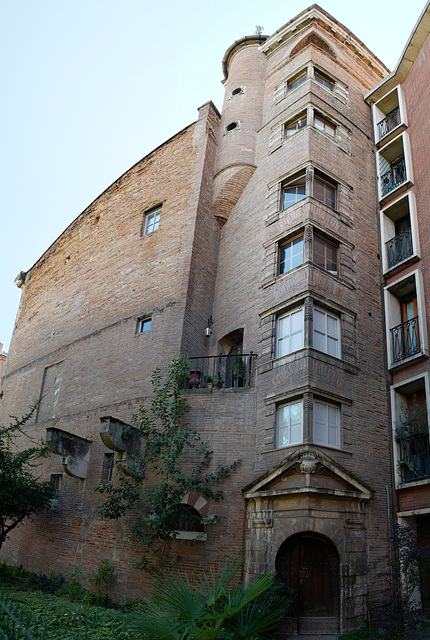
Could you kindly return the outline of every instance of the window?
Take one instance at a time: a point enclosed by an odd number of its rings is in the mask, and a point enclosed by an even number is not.
[[[151,324],[152,320],[151,317],[144,317],[146,318],[142,318],[138,319],[137,328],[137,333],[142,333],[147,331],[151,328]]]
[[[307,71],[305,70],[300,74],[296,76],[287,82],[287,90],[290,91],[296,88],[304,82],[306,81],[307,77]]]
[[[319,401],[314,401],[314,427],[313,440],[316,444],[320,444],[340,448],[340,412],[339,407]]]
[[[300,401],[279,406],[277,410],[277,432],[276,447],[278,448],[300,443],[303,441],[303,417],[302,402]]]
[[[330,79],[326,76],[320,72],[315,70],[314,75],[314,79],[320,84],[331,91],[334,91],[335,83]]]
[[[303,263],[303,248],[304,238],[302,234],[294,239],[281,243],[279,247],[279,274],[282,274]]]
[[[105,453],[103,459],[102,469],[101,474],[101,481],[105,483],[110,484],[111,483],[114,465],[114,453]]]
[[[174,519],[175,521],[173,525],[175,530],[178,531],[203,532],[204,528],[203,520],[201,514],[191,505],[181,503],[172,508],[174,511]]]
[[[307,122],[307,119],[305,114],[304,116],[298,119],[292,123],[285,126],[285,137],[289,137],[293,135],[298,131],[306,126]]]
[[[302,306],[302,308],[294,310],[278,318],[277,325],[277,340],[276,357],[281,357],[288,354],[303,348],[304,342],[304,311]]]
[[[338,274],[338,247],[333,243],[317,235],[313,235],[313,262],[317,265],[333,274]]]
[[[62,480],[62,474],[51,474],[50,477],[50,483],[57,493],[61,492]]]
[[[319,177],[315,176],[314,181],[314,197],[318,200],[336,210],[336,186],[327,182]]]
[[[336,130],[335,126],[334,126],[327,121],[321,117],[315,114],[314,119],[314,124],[315,128],[319,130],[324,132],[333,137],[335,137]]]
[[[284,186],[282,190],[282,209],[285,209],[295,203],[299,201],[305,197],[305,176],[301,176],[301,177],[294,181]]]
[[[313,315],[313,344],[314,348],[335,357],[340,358],[340,323],[337,317],[320,309],[314,308]]]
[[[161,207],[156,210],[154,210],[146,214],[145,216],[144,235],[151,233],[159,228],[159,223],[161,211]]]

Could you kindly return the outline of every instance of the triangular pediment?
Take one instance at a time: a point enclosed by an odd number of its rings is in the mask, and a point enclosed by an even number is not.
[[[267,498],[291,494],[320,494],[351,499],[368,500],[372,497],[373,491],[370,487],[321,451],[312,447],[305,447],[294,452],[279,464],[242,489],[245,499],[251,499],[261,497]]]

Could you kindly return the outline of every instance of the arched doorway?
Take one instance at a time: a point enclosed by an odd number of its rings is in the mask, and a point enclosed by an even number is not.
[[[292,536],[281,545],[276,558],[276,570],[278,575],[288,586],[292,587],[296,596],[296,606],[295,611],[288,621],[289,632],[296,634],[335,634],[339,632],[339,558],[337,550],[331,541],[323,536],[310,532],[303,532]]]

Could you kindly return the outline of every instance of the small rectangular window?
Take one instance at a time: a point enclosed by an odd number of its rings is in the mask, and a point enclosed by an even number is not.
[[[51,474],[50,477],[50,483],[57,493],[61,492],[62,482],[62,474]]]
[[[277,322],[276,343],[277,341],[276,352],[276,357],[278,358],[296,351],[303,348],[304,344],[304,312],[303,307],[285,314],[278,318]]]
[[[114,466],[114,453],[105,453],[103,459],[102,469],[101,474],[101,481],[109,484],[111,483]]]
[[[314,443],[324,445],[340,448],[340,411],[339,407],[324,402],[314,401],[314,428],[313,439]]]
[[[315,234],[313,237],[313,262],[317,265],[333,274],[338,274],[338,247],[333,243]]]
[[[151,329],[151,325],[152,321],[151,317],[146,317],[138,320],[137,327],[137,333],[143,333]]]
[[[320,84],[331,91],[334,91],[335,83],[330,79],[322,73],[315,70],[314,75],[315,80]]]
[[[319,177],[315,176],[314,181],[314,197],[318,200],[336,210],[336,186],[327,182]]]
[[[305,114],[302,118],[298,119],[293,122],[289,124],[285,125],[285,137],[289,137],[293,135],[298,131],[306,126],[307,122],[307,119]]]
[[[145,214],[144,235],[151,233],[159,228],[159,224],[161,212],[161,207],[151,211]]]
[[[303,417],[302,402],[300,401],[279,406],[277,410],[277,429],[276,448],[302,443],[303,439]]]
[[[306,81],[307,77],[307,71],[305,70],[300,74],[296,76],[287,82],[287,90],[290,91],[296,88],[301,84]]]
[[[340,323],[339,318],[331,314],[320,309],[314,308],[313,317],[313,344],[314,348],[335,357],[340,358]]]
[[[335,126],[334,126],[324,119],[319,116],[315,115],[314,118],[314,124],[315,128],[319,130],[324,132],[333,137],[335,137],[336,130]]]
[[[285,242],[282,242],[279,246],[279,268],[278,273],[280,275],[303,263],[303,249],[304,239],[303,234],[293,239]]]

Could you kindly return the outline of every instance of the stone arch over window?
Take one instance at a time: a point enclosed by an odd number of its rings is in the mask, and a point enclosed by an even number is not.
[[[336,58],[336,54],[332,47],[320,36],[313,32],[304,37],[292,50],[290,54],[290,58],[294,57],[298,53],[303,50],[307,46],[312,44],[316,46],[334,58]]]
[[[195,540],[204,541],[208,538],[204,531],[204,527],[205,519],[211,516],[209,512],[210,506],[206,499],[197,492],[188,492],[183,497],[180,503],[176,504],[177,510],[177,522],[178,526],[176,540]]]

